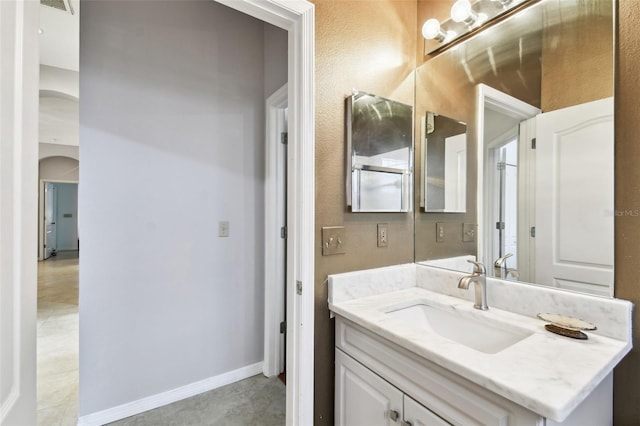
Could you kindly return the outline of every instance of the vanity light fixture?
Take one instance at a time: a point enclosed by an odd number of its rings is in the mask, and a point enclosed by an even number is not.
[[[498,2],[502,5],[503,9],[504,8],[508,7],[512,2],[514,0],[493,0],[491,1]]]
[[[479,22],[480,17],[473,9],[471,3],[467,0],[457,0],[454,4],[451,9],[451,19],[455,22],[461,22],[465,23],[468,27],[472,27]]]
[[[455,40],[468,33],[476,31],[486,23],[510,11],[523,8],[528,4],[535,3],[540,0],[457,0],[450,9],[450,18],[440,23],[436,18],[427,19],[422,28],[422,34],[425,39],[425,53],[430,54],[441,50],[450,43]]]
[[[444,42],[447,38],[447,34],[441,28],[440,22],[436,19],[432,18],[432,19],[427,20],[424,24],[422,28],[422,34],[425,39],[430,40],[434,39],[440,42]]]

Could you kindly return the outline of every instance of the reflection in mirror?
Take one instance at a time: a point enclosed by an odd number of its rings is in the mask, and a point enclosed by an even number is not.
[[[478,188],[467,192],[467,213],[460,216],[434,213],[415,216],[415,261],[434,262],[443,267],[461,270],[466,257],[477,257],[487,266],[487,272],[503,278],[608,296],[613,295],[613,131],[613,26],[614,2],[610,0],[585,0],[579,1],[541,0],[458,45],[426,61],[416,72],[416,116],[432,110],[468,122],[467,188]],[[480,84],[486,93],[494,92],[528,105],[529,111],[484,96],[485,104],[479,102]],[[464,243],[463,222],[477,223],[477,245]],[[445,224],[445,240],[436,243],[436,222]],[[419,1],[419,7],[430,8],[429,1]],[[568,112],[577,116],[577,122],[563,115]],[[536,149],[531,149],[534,137]]]
[[[347,148],[347,203],[354,212],[407,212],[412,210],[412,170],[413,158],[412,141],[413,111],[411,106],[380,97],[361,92],[355,92],[347,100],[347,124],[346,128]]]
[[[607,296],[613,296],[613,169],[613,99],[607,98],[542,113],[536,108],[487,86],[478,87],[479,161],[485,165],[478,181],[480,229],[486,231],[478,257],[493,268],[494,275],[501,278],[524,281]]]
[[[488,273],[503,279],[531,281],[528,267],[529,241],[527,234],[530,228],[531,196],[530,190],[536,188],[531,186],[532,166],[535,158],[530,145],[533,135],[520,130],[520,124],[540,113],[540,109],[490,87],[482,84],[477,87],[478,105],[478,162],[483,164],[478,179],[480,239],[478,258],[487,264]]]
[[[466,124],[442,115],[427,112],[425,121],[426,137],[422,138],[423,149],[422,164],[423,177],[424,181],[423,185],[424,191],[421,195],[421,206],[427,212],[440,212],[457,213],[466,211],[466,194],[467,128]]]

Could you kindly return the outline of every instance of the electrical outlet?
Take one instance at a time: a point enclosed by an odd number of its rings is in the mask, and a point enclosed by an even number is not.
[[[445,237],[445,233],[444,224],[445,223],[439,222],[437,223],[436,224],[436,243],[440,243],[444,242]]]
[[[377,224],[377,246],[380,247],[387,247],[388,245],[388,224],[384,223],[381,223]]]
[[[230,226],[229,221],[219,221],[218,232],[218,236],[221,237],[229,237],[230,230]]]

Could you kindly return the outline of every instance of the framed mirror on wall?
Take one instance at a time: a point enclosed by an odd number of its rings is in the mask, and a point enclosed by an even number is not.
[[[347,179],[347,204],[353,212],[411,212],[413,207],[413,110],[412,106],[363,92],[355,91],[346,101]]]
[[[465,264],[456,260],[476,257],[484,263],[488,273],[502,278],[607,296],[613,296],[613,125],[614,2],[610,0],[585,0],[581,1],[543,0],[532,4],[450,49],[426,60],[416,71],[416,116],[432,111],[468,122],[467,189],[467,212],[463,215],[417,212],[415,216],[415,261],[462,270]],[[477,223],[477,242],[464,243],[463,222]],[[436,242],[436,224],[445,225],[444,240]],[[416,173],[429,175],[421,163]],[[419,122],[415,135],[425,132]],[[416,191],[421,191],[423,184],[417,180]]]

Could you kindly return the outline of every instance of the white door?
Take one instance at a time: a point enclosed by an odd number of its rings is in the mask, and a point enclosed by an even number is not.
[[[445,187],[445,211],[466,212],[466,133],[462,134],[445,138],[445,169],[444,173]]]
[[[45,189],[44,212],[44,228],[45,232],[44,245],[44,259],[49,258],[57,249],[57,227],[56,223],[57,211],[57,187],[53,184],[49,182],[45,182]]]
[[[38,197],[37,167],[38,163],[38,83],[39,57],[38,44],[39,2],[27,1],[1,0],[0,6],[0,118],[0,230],[0,425],[36,425],[36,304]]]
[[[404,398],[404,421],[403,425],[412,426],[450,426],[451,424],[434,413],[411,398],[405,395]]]
[[[402,392],[338,349],[336,349],[335,367],[336,381],[335,406],[335,426],[375,426],[400,425],[402,418],[403,396]]]
[[[535,282],[567,289],[583,291],[609,296],[613,296],[614,188],[614,157],[613,98],[609,98],[538,115],[536,130],[536,183],[535,244],[536,250]]]

